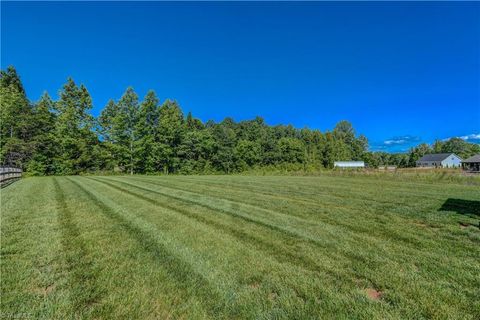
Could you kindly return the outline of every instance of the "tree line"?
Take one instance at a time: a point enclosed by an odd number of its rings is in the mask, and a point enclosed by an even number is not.
[[[19,76],[12,66],[0,73],[1,113],[0,126],[1,142],[0,160],[2,164],[18,166],[35,175],[68,175],[90,172],[113,171],[128,173],[177,173],[181,174],[204,173],[233,173],[261,167],[281,167],[287,169],[309,169],[332,168],[335,160],[363,160],[373,167],[390,164],[402,167],[412,166],[416,160],[426,152],[436,151],[455,152],[462,156],[480,152],[478,145],[469,144],[460,139],[453,139],[447,142],[437,142],[432,146],[422,144],[407,154],[392,154],[368,151],[368,139],[362,135],[357,135],[352,125],[347,121],[340,121],[332,131],[323,132],[306,128],[298,129],[290,125],[268,126],[261,117],[236,123],[231,117],[217,123],[211,120],[204,123],[189,113],[185,116],[179,104],[174,99],[160,102],[154,91],[149,91],[142,101],[130,86],[118,100],[110,100],[96,119],[91,115],[92,99],[85,85],[78,85],[70,77],[59,92],[59,97],[56,102],[45,92],[37,103],[29,101]]]

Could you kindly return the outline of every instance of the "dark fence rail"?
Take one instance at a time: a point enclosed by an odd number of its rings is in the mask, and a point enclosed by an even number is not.
[[[22,177],[22,171],[20,168],[0,166],[0,183],[1,187],[3,187],[9,184]]]

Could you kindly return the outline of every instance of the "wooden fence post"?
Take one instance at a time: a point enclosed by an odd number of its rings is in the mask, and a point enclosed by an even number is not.
[[[13,167],[10,167],[0,166],[0,186],[2,187],[6,186],[22,177],[22,169]]]

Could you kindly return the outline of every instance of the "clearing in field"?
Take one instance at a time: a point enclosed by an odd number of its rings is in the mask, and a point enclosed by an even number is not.
[[[23,179],[1,191],[1,316],[62,319],[79,318],[139,319],[196,318],[252,319],[361,318],[449,318],[480,319],[480,231],[478,227],[480,212],[480,187],[441,182],[399,181],[366,177],[248,177],[244,176],[96,177],[52,177]]]

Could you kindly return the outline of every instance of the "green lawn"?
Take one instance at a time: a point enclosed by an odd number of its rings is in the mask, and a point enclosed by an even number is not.
[[[158,177],[148,176],[113,177],[60,177],[26,178],[1,190],[1,317],[128,319],[206,318],[241,319],[318,319],[341,318],[386,319],[391,318],[480,319],[480,187],[443,182],[397,181],[391,178],[321,176],[317,177],[183,176]]]

